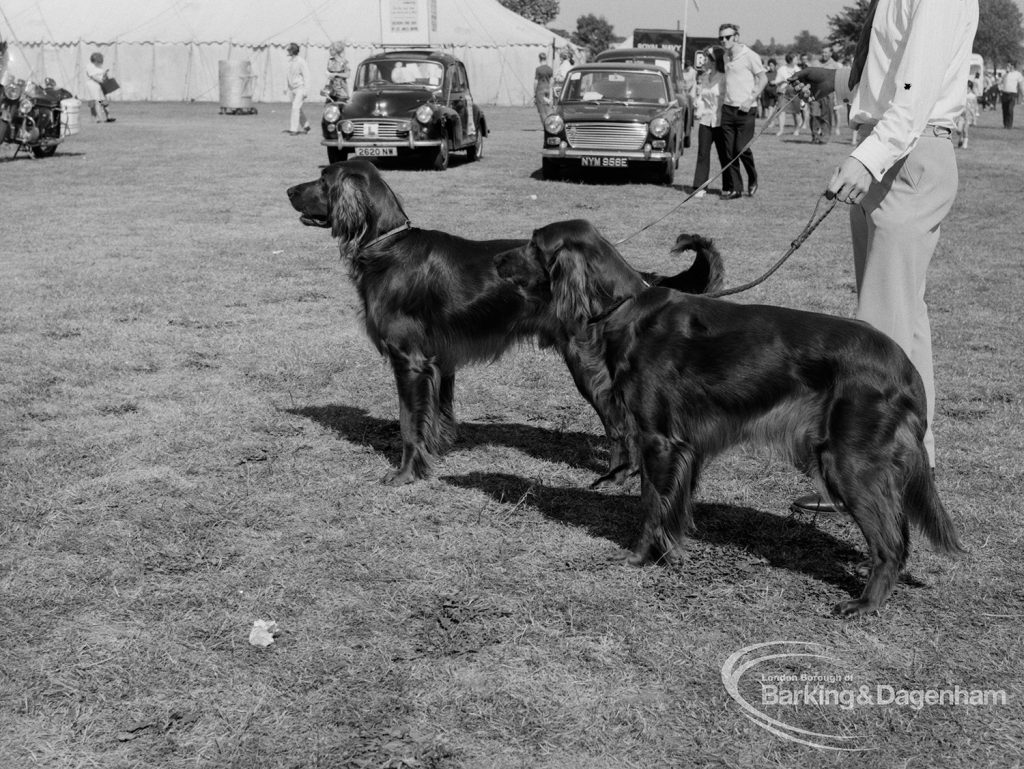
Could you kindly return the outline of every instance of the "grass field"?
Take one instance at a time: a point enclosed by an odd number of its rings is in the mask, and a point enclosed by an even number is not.
[[[603,493],[587,490],[607,457],[600,425],[555,355],[524,346],[493,365],[465,370],[456,383],[461,439],[430,480],[395,490],[377,482],[401,455],[393,379],[360,328],[357,298],[327,230],[303,227],[285,199],[285,187],[314,177],[326,154],[313,137],[288,137],[286,108],[263,104],[254,116],[219,116],[216,104],[117,104],[115,125],[87,124],[49,160],[0,157],[0,631],[0,767],[432,767],[1020,767],[1024,758],[1024,567],[1022,563],[1022,218],[1024,127],[1005,132],[987,111],[960,158],[961,189],[929,276],[939,387],[937,423],[939,489],[970,553],[957,562],[934,556],[920,538],[904,579],[879,616],[850,622],[831,617],[831,605],[861,590],[862,537],[844,518],[794,518],[787,505],[810,488],[794,470],[755,450],[736,450],[707,469],[688,558],[676,567],[627,568],[622,560],[638,531],[637,485]],[[546,183],[539,178],[541,133],[532,108],[490,108],[485,160],[436,171],[386,170],[415,225],[477,237],[527,237],[535,226],[566,218],[594,219],[640,269],[676,271],[668,249],[679,231],[713,236],[726,257],[729,286],[752,279],[774,262],[806,224],[830,171],[850,147],[766,134],[754,147],[762,177],[756,198],[693,201],[636,236],[637,229],[673,210],[692,174],[693,152],[683,158],[676,185]],[[736,299],[850,315],[855,301],[845,213],[840,205],[773,279]],[[972,704],[899,703],[765,702],[765,675],[859,691],[994,690],[1005,698]],[[738,694],[786,726],[773,733],[749,717],[723,683],[723,666],[736,654],[788,654],[753,666],[738,680]],[[248,633],[257,618],[277,621],[281,632],[267,649],[249,645]]]

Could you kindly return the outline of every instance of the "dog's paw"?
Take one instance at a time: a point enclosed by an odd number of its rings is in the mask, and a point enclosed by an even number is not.
[[[414,482],[418,479],[415,474],[411,469],[403,468],[398,468],[387,473],[381,480],[382,485],[395,486],[407,485]]]
[[[859,599],[844,601],[837,604],[833,607],[833,614],[846,618],[851,618],[878,613],[878,607],[872,604],[872,602],[862,598]]]
[[[595,490],[609,486],[621,486],[631,477],[639,472],[639,468],[630,466],[629,464],[623,464],[611,470],[594,481],[590,484],[590,488]]]

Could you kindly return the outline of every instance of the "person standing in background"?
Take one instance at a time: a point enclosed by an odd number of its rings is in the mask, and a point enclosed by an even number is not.
[[[779,128],[776,136],[784,134],[787,114],[792,116],[794,124],[794,135],[799,135],[799,129],[802,124],[802,115],[801,98],[790,91],[788,81],[798,71],[798,67],[794,64],[794,57],[793,53],[786,53],[784,59],[784,63],[778,66],[775,82],[777,92],[780,99],[785,99],[785,104],[777,117]]]
[[[547,53],[541,52],[538,56],[539,63],[535,70],[534,87],[534,100],[542,125],[550,113],[552,102],[551,86],[554,73],[547,61]]]
[[[1016,62],[1010,61],[999,83],[1003,122],[1004,129],[1012,129],[1014,120],[1014,109],[1019,97],[1024,97],[1024,76],[1017,68]]]
[[[90,110],[97,123],[113,122],[117,119],[110,116],[108,108],[109,101],[103,89],[103,83],[108,76],[108,69],[104,67],[104,57],[98,51],[90,55],[90,62],[86,68],[86,84],[90,102]]]
[[[849,205],[857,296],[856,317],[871,324],[898,343],[918,370],[927,396],[927,429],[923,440],[931,466],[936,466],[933,424],[935,393],[930,324],[925,299],[927,271],[937,246],[941,225],[957,197],[958,173],[952,134],[964,106],[964,86],[979,16],[978,0],[872,0],[851,69],[832,70],[816,68],[799,71],[794,79],[810,86],[812,99],[831,92],[851,102],[850,121],[858,136],[858,145],[832,173],[825,194]],[[803,512],[834,512],[838,507],[816,494],[795,500],[791,509]]]
[[[346,47],[344,41],[334,41],[329,48],[329,56],[327,64],[327,72],[328,82],[320,94],[336,102],[347,100],[349,95],[348,84],[350,69],[345,54]]]
[[[290,43],[286,49],[288,54],[287,83],[288,93],[290,94],[292,103],[289,128],[285,132],[293,136],[310,132],[311,125],[303,110],[310,79],[309,69],[304,59],[299,56],[300,48],[296,43]]]
[[[569,49],[562,49],[559,53],[560,61],[553,78],[554,95],[556,99],[560,94],[568,72],[573,65],[570,54]]]
[[[719,27],[719,40],[726,53],[726,91],[722,109],[721,129],[728,160],[732,162],[725,171],[729,178],[728,186],[724,180],[722,200],[732,200],[742,196],[743,183],[736,160],[737,156],[747,174],[748,194],[753,196],[758,188],[758,178],[753,155],[749,145],[753,138],[755,129],[757,100],[767,81],[764,67],[759,56],[746,46],[739,42],[739,26],[727,22]]]
[[[727,162],[724,144],[721,139],[721,112],[725,91],[724,49],[715,45],[704,50],[702,68],[693,90],[694,115],[698,125],[698,148],[693,182],[694,198],[705,198],[706,190],[702,188],[708,181],[710,174],[710,155],[712,145],[716,148],[720,163],[723,168]],[[723,178],[723,195],[727,192],[726,179]]]

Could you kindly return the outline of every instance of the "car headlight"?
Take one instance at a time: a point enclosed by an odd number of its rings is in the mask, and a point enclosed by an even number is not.
[[[330,104],[325,107],[323,114],[323,121],[330,123],[335,123],[341,118],[341,110],[336,104]]]
[[[354,131],[354,123],[350,120],[344,120],[340,125],[340,129],[343,134],[347,135],[351,135]]]
[[[33,109],[35,102],[30,98],[26,96],[21,99],[19,106],[21,113],[24,115],[29,113]]]
[[[434,111],[432,107],[428,104],[423,104],[415,111],[415,116],[418,121],[423,124],[428,124],[433,119]]]
[[[11,83],[4,87],[4,94],[7,99],[12,101],[16,101],[20,99],[23,91],[23,86],[18,83]]]
[[[670,124],[665,118],[659,117],[651,121],[649,128],[651,135],[661,138],[667,135],[670,129]]]
[[[564,119],[559,115],[555,114],[547,117],[544,124],[545,131],[552,134],[558,134],[564,129]]]

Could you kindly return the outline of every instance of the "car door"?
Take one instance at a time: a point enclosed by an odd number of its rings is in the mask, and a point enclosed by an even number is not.
[[[451,74],[450,106],[459,116],[459,125],[453,138],[457,147],[475,141],[477,130],[474,113],[472,96],[467,75],[464,66],[460,61],[452,65]]]

